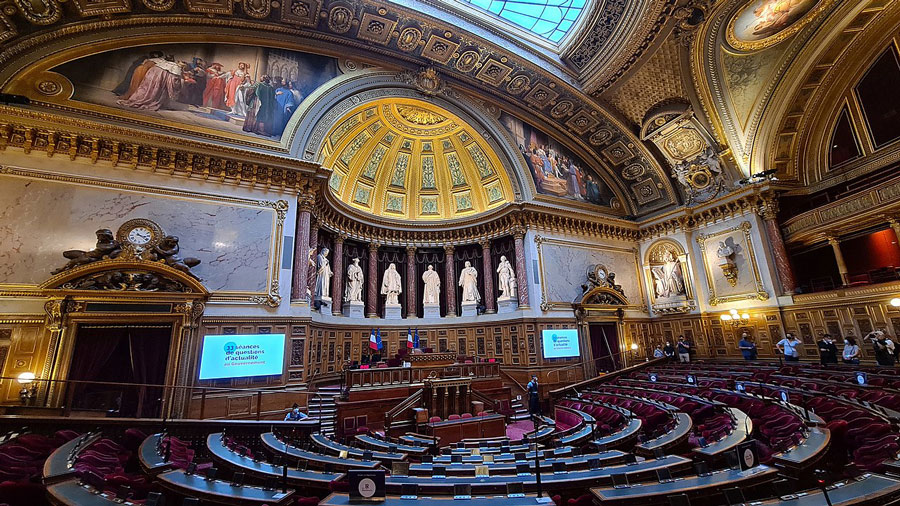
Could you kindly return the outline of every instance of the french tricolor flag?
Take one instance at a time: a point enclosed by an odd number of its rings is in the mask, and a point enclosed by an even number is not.
[[[412,330],[408,327],[407,340],[407,348],[411,349],[414,348],[414,342]]]
[[[378,344],[376,338],[376,334],[375,329],[372,329],[370,333],[369,345],[370,349],[377,350],[378,350]]]

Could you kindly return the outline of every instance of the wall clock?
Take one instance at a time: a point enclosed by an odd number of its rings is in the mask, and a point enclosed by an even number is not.
[[[130,245],[138,250],[143,250],[151,248],[158,244],[164,235],[161,227],[154,222],[147,219],[140,218],[127,221],[120,226],[116,233],[116,239],[123,245]]]

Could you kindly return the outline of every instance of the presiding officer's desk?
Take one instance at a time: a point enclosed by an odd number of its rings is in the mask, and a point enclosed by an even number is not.
[[[777,473],[777,469],[766,466],[757,466],[744,471],[731,469],[713,473],[707,476],[691,476],[664,483],[640,483],[624,488],[614,488],[608,487],[592,488],[591,492],[600,504],[668,504],[667,496],[684,493],[692,498],[707,496],[718,493],[725,489],[735,487],[745,488],[760,483],[774,479]]]
[[[332,440],[320,433],[310,435],[311,442],[328,453],[338,455],[343,451],[347,451],[347,455],[357,458],[361,458],[364,454],[364,450],[357,448],[344,445]],[[403,453],[393,453],[377,451],[372,451],[372,457],[374,460],[385,461],[401,461],[406,460],[407,456]]]
[[[227,448],[222,441],[221,432],[208,435],[207,445],[213,460],[228,467],[237,472],[243,472],[249,475],[265,479],[272,478],[282,479],[283,466],[278,466],[265,462],[258,462],[249,457],[243,456]],[[288,466],[287,481],[290,486],[297,487],[327,489],[330,483],[343,477],[344,473],[328,473],[312,471],[302,471]]]
[[[549,470],[555,462],[564,462],[569,470],[587,468],[590,460],[597,459],[601,466],[620,464],[624,461],[625,453],[617,450],[612,450],[604,452],[573,457],[551,458],[541,461],[542,470]],[[411,464],[409,470],[411,475],[431,475],[434,465],[443,466],[448,475],[470,476],[475,474],[476,468],[481,463],[471,463],[467,462],[459,463],[442,462],[438,461],[436,464],[426,463]],[[497,461],[488,464],[491,475],[515,474],[518,462],[512,461]],[[529,465],[530,471],[534,472],[535,467],[533,458],[520,463]]]
[[[865,474],[857,478],[838,482],[828,486],[828,495],[833,506],[879,506],[887,504],[889,500],[900,497],[900,480],[881,475],[871,474]],[[772,499],[753,504],[763,506],[821,506],[827,503],[821,490],[813,489],[781,498]]]
[[[556,489],[573,490],[612,482],[610,477],[615,474],[627,474],[630,479],[639,480],[654,477],[657,470],[668,469],[674,475],[690,468],[691,460],[678,456],[668,456],[657,460],[647,460],[631,465],[610,466],[593,470],[572,471],[558,474],[552,472],[549,468],[541,474],[542,485],[546,490]],[[527,490],[536,490],[536,481],[534,473],[526,476],[503,476],[469,477],[447,476],[443,478],[416,476],[387,476],[386,486],[388,493],[399,493],[404,484],[417,484],[421,493],[435,493],[452,494],[453,486],[457,484],[471,484],[473,493],[480,494],[505,490],[507,483],[522,482]]]
[[[523,497],[513,498],[504,495],[490,496],[475,496],[467,500],[454,500],[453,496],[443,496],[427,497],[420,495],[415,499],[402,499],[398,496],[386,496],[384,503],[378,503],[384,506],[411,506],[415,504],[426,506],[512,506],[533,506],[538,505],[536,495],[527,495]],[[319,506],[351,506],[348,494],[331,494],[319,503]]]
[[[248,506],[268,504],[273,505],[287,504],[293,499],[294,491],[289,488],[285,494],[280,489],[268,490],[259,487],[246,485],[238,487],[232,485],[228,482],[219,480],[206,480],[205,477],[194,474],[189,475],[181,470],[174,470],[160,474],[157,478],[157,482],[166,490],[183,496],[200,498],[204,502],[240,506]]]
[[[302,459],[307,461],[314,467],[323,468],[328,465],[340,470],[355,469],[376,469],[381,463],[375,460],[365,460],[346,458],[330,455],[326,455],[301,449],[291,445],[277,438],[274,433],[268,432],[260,435],[263,445],[271,452],[275,454],[289,457],[295,460]]]

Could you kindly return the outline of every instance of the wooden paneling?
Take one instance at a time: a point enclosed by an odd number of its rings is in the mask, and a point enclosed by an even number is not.
[[[2,376],[15,378],[23,372],[32,372],[38,377],[46,377],[49,340],[49,332],[45,331],[43,323],[13,323],[0,325],[0,338],[7,342],[7,356],[2,368]],[[20,387],[16,381],[1,381],[0,394],[0,403],[19,403],[18,394]]]

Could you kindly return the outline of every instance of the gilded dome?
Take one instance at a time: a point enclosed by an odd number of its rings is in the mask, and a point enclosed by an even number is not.
[[[399,219],[443,220],[472,216],[501,206],[515,197],[505,169],[492,148],[473,127],[452,113],[429,103],[412,99],[386,99],[357,107],[340,119],[327,135],[324,165],[332,169],[329,185],[331,192],[346,204],[374,215]]]

